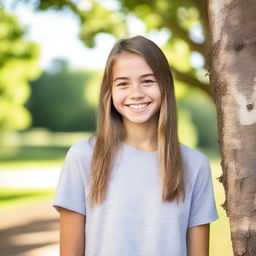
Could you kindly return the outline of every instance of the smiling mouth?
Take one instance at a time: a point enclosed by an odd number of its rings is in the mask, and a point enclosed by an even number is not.
[[[151,103],[150,101],[149,103],[138,104],[134,104],[126,105],[126,106],[130,108],[128,109],[135,110],[143,110],[147,108]]]

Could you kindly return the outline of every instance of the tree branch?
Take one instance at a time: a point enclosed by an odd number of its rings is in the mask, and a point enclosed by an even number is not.
[[[204,0],[206,1],[190,0],[186,0],[188,1],[194,5],[198,10],[200,14],[200,18],[203,30],[203,31],[205,38],[205,42],[206,54],[204,55],[207,65],[209,65],[208,51],[209,39],[209,27],[208,10],[207,3],[208,1]]]
[[[187,31],[182,28],[177,24],[177,20],[172,17],[171,17],[168,15],[167,17],[166,14],[162,13],[160,15],[164,16],[162,26],[164,26],[170,29],[173,33],[177,37],[182,39],[188,43],[192,51],[196,51],[200,53],[205,57],[207,56],[208,52],[207,46],[206,43],[200,44],[193,42],[190,38]]]
[[[209,27],[208,12],[207,3],[208,1],[189,0],[186,1],[188,1],[192,3],[193,3],[193,4],[198,10],[199,11],[202,23],[202,25],[203,27],[208,29]]]
[[[213,94],[210,86],[202,83],[196,78],[192,76],[187,73],[183,73],[179,71],[172,66],[171,69],[173,72],[175,78],[180,81],[184,82],[189,85],[192,86],[199,88],[202,90],[209,96],[213,99]]]

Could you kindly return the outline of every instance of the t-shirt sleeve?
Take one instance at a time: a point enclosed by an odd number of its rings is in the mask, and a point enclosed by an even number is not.
[[[77,158],[76,153],[72,147],[68,151],[64,163],[64,164],[61,170],[55,195],[52,206],[60,213],[60,207],[77,212],[81,214],[86,215],[85,193],[84,182],[83,178],[82,171]]]
[[[207,158],[205,158],[202,163],[197,176],[192,194],[190,213],[188,227],[190,227],[205,224],[217,220],[219,216],[217,212],[212,181],[211,170],[210,164]]]

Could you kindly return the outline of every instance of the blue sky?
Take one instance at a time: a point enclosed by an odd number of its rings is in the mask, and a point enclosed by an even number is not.
[[[114,37],[104,34],[96,36],[96,47],[92,49],[86,47],[78,38],[79,28],[79,22],[76,16],[69,11],[61,11],[63,12],[51,11],[40,12],[33,11],[30,5],[15,1],[15,8],[11,8],[13,0],[6,0],[4,2],[7,11],[12,13],[19,17],[21,25],[27,28],[26,39],[39,43],[41,47],[41,56],[40,65],[43,69],[48,67],[52,59],[57,58],[63,58],[67,59],[73,68],[103,69],[106,61],[107,56],[115,41]],[[129,26],[131,31],[131,35],[135,35],[140,34],[145,35],[144,24],[135,18],[131,17],[129,20]],[[160,46],[164,44],[169,36],[168,32],[164,30],[160,32],[153,32],[147,35],[147,37],[155,41]],[[199,57],[195,55],[191,58],[194,65],[200,66],[202,61]],[[109,3],[110,8],[115,8],[113,0],[105,0],[105,3]]]

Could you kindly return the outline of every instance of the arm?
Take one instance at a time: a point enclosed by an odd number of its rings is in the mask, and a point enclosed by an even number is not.
[[[68,210],[64,208],[60,208],[60,256],[84,256],[85,242],[85,234],[84,230],[86,218],[86,216],[76,212]]]
[[[195,226],[188,228],[187,233],[187,244],[188,256],[209,256],[209,239],[210,223],[206,224]]]

